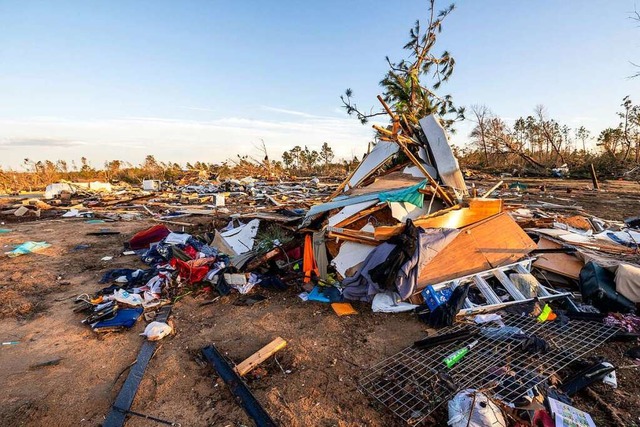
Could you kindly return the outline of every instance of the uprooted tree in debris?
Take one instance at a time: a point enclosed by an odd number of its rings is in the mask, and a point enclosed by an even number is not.
[[[379,84],[383,89],[382,99],[389,105],[390,109],[408,125],[417,126],[418,120],[425,116],[436,113],[440,116],[442,125],[452,133],[452,126],[455,121],[464,119],[464,108],[455,106],[450,95],[438,95],[435,91],[440,89],[441,85],[449,80],[454,70],[455,60],[449,52],[445,51],[439,55],[434,53],[437,36],[442,30],[442,23],[455,7],[453,3],[440,12],[435,13],[435,0],[430,0],[428,23],[425,30],[418,19],[411,29],[409,40],[403,48],[409,52],[408,58],[393,62],[386,56],[389,70]],[[371,108],[368,113],[361,111],[354,102],[352,89],[347,89],[341,97],[344,107],[349,115],[355,115],[364,125],[370,118],[388,114],[384,109],[378,110]]]

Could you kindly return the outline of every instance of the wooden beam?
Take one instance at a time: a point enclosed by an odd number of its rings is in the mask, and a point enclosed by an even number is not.
[[[591,162],[590,167],[590,172],[593,184],[595,190],[600,190],[600,188],[594,165]]]
[[[240,377],[245,375],[274,354],[280,350],[286,347],[287,343],[284,339],[278,337],[239,364],[233,369]]]
[[[485,192],[481,197],[482,199],[489,198],[487,197],[503,184],[504,181],[501,180],[495,185]]]

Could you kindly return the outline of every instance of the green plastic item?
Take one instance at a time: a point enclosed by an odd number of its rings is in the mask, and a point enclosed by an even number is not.
[[[447,368],[451,368],[463,358],[478,342],[477,339],[468,345],[454,352],[445,358],[443,361],[447,367]]]

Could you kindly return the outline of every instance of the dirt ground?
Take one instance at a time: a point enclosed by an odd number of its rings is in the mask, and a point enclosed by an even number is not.
[[[301,301],[297,296],[301,289],[295,286],[284,292],[260,291],[268,300],[250,307],[233,305],[236,295],[227,296],[203,307],[207,294],[188,295],[173,306],[177,335],[163,339],[147,370],[131,409],[186,426],[249,426],[253,424],[218,377],[199,358],[199,350],[212,342],[234,362],[239,362],[279,335],[287,341],[289,346],[263,365],[263,378],[249,380],[249,387],[275,420],[283,426],[387,426],[404,425],[384,409],[374,406],[369,398],[358,391],[357,380],[371,366],[425,336],[428,329],[411,314],[373,314],[368,304],[353,304],[360,314],[338,318],[328,305]],[[143,341],[144,320],[128,332],[97,335],[81,323],[82,316],[72,312],[77,294],[94,292],[102,286],[97,283],[105,269],[144,266],[134,257],[121,255],[123,244],[135,232],[150,225],[149,221],[88,224],[82,219],[43,219],[0,225],[13,231],[0,236],[0,250],[9,250],[11,246],[29,240],[50,242],[52,246],[43,252],[0,261],[0,340],[19,343],[0,347],[0,426],[51,426],[101,425]],[[606,184],[608,192],[586,191],[587,182],[546,180],[547,193],[527,195],[560,204],[565,197],[604,218],[617,220],[640,213],[640,185],[633,183]],[[627,367],[633,362],[622,354],[631,344],[611,343],[593,353],[603,355],[619,367],[616,391],[599,384],[594,389],[631,426],[640,424],[640,369]],[[579,395],[578,406],[592,413],[598,426],[618,426],[607,407],[585,394]],[[120,231],[119,236],[89,237],[86,232],[106,229]],[[128,419],[128,427],[158,425],[148,420],[134,417]],[[74,250],[78,244],[89,244],[89,249]],[[103,256],[114,256],[112,261],[99,261]],[[567,184],[573,188],[570,194],[565,193]],[[50,366],[37,365],[54,361]]]

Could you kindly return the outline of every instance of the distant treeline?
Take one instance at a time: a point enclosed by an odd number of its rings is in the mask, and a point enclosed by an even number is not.
[[[508,125],[505,120],[497,116],[484,106],[472,106],[466,116],[474,122],[475,126],[469,136],[470,140],[465,147],[457,149],[457,154],[461,163],[472,168],[490,171],[503,172],[516,170],[526,171],[530,174],[546,174],[550,168],[567,165],[573,175],[586,175],[590,164],[594,164],[598,172],[610,177],[619,177],[636,168],[640,163],[640,105],[634,105],[629,96],[622,100],[620,111],[616,113],[619,125],[603,129],[599,134],[594,135],[584,127],[572,128],[548,116],[544,107],[538,105],[534,110],[534,114],[516,119],[513,125]]]
[[[72,182],[94,181],[117,182],[139,185],[146,179],[155,179],[176,182],[186,178],[191,181],[199,179],[205,180],[233,178],[241,178],[247,176],[266,179],[285,179],[292,176],[309,176],[316,175],[345,176],[359,163],[357,158],[334,162],[333,150],[326,141],[319,152],[298,146],[282,154],[282,161],[270,160],[264,142],[260,149],[264,155],[262,159],[257,159],[251,156],[237,156],[220,163],[211,163],[199,161],[182,165],[172,162],[157,161],[153,155],[147,155],[144,161],[137,165],[121,160],[113,160],[105,162],[102,168],[92,166],[87,157],[82,157],[79,163],[74,162],[24,159],[21,170],[0,169],[0,192],[9,193],[21,191],[36,191],[44,189],[48,184],[64,180]]]

